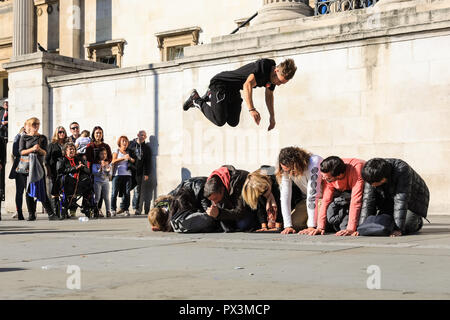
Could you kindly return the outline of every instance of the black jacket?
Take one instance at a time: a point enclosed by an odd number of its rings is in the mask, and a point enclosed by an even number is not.
[[[62,149],[58,143],[56,142],[57,143],[52,143],[48,145],[47,151],[46,158],[45,156],[45,161],[49,168],[52,176],[52,179],[56,179],[57,175],[57,165],[58,159],[62,157],[63,155]]]
[[[230,165],[224,165],[229,170],[230,174],[230,188],[229,193],[226,189],[224,196],[222,200],[218,205],[219,213],[217,217],[218,221],[229,222],[236,222],[243,219],[249,214],[255,214],[248,205],[246,205],[242,197],[242,189],[249,172],[244,170],[239,170]]]
[[[141,176],[145,175],[149,177],[151,168],[151,150],[149,144],[144,142],[140,145],[137,138],[130,142],[128,149],[133,150],[136,158],[136,176]]]
[[[60,158],[59,159],[57,163],[57,171],[58,177],[64,176],[69,174],[72,175],[76,173],[80,174],[80,177],[90,176],[90,170],[87,165],[87,162],[80,156],[76,155],[74,158],[75,163],[77,166],[80,162],[84,164],[85,165],[78,170],[75,168],[77,167],[73,167],[70,162],[65,156]]]
[[[176,197],[186,192],[193,192],[194,195],[197,202],[193,205],[201,212],[205,212],[211,205],[210,200],[204,197],[204,187],[208,177],[194,177],[180,183],[176,188],[168,194]]]
[[[386,183],[375,188],[366,182],[363,197],[363,201],[359,224],[363,223],[369,215],[375,215],[379,211],[386,213],[392,213],[394,217],[396,228],[403,232],[405,231],[405,222],[407,210],[426,218],[428,209],[430,193],[427,186],[423,179],[405,162],[399,159],[385,159],[391,166],[391,174]]]
[[[20,157],[21,157],[19,150],[19,143],[22,135],[25,135],[20,133],[16,135],[13,142],[12,152],[13,156],[13,163],[10,171],[9,178],[10,179],[15,179],[17,176],[16,169],[20,161]]]

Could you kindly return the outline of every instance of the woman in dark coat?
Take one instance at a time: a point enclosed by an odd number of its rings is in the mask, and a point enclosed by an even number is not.
[[[64,144],[68,141],[67,133],[64,127],[60,126],[56,128],[56,129],[53,135],[51,144],[48,147],[47,154],[45,158],[46,165],[47,169],[47,176],[51,182],[51,203],[54,211],[58,213],[58,202],[60,187],[58,183],[57,176],[57,163],[60,158],[63,157],[63,148]]]
[[[34,153],[37,157],[37,164],[41,166],[44,172],[44,158],[47,153],[47,139],[45,136],[38,133],[40,125],[39,119],[33,117],[26,121],[26,134],[21,137],[19,144],[19,152],[21,156],[29,156]],[[45,190],[45,176],[44,178],[44,183],[40,185],[44,191],[39,194],[41,198],[39,200],[47,211],[49,220],[57,220],[58,218],[53,210]],[[28,185],[26,188],[26,197],[27,205],[29,212],[29,218],[26,220],[32,221],[36,220],[36,200],[29,194]],[[28,178],[28,174],[20,173],[25,182]]]

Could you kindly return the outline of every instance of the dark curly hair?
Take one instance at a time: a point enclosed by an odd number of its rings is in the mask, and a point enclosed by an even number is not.
[[[276,173],[277,179],[280,183],[283,172],[281,165],[288,167],[293,170],[295,175],[301,176],[305,170],[307,170],[310,158],[312,154],[301,148],[297,147],[288,147],[281,149],[278,159],[278,168]]]

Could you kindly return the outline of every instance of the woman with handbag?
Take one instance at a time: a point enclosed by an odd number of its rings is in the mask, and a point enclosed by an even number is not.
[[[120,136],[117,142],[119,149],[115,152],[113,152],[113,156],[111,164],[113,167],[112,192],[111,201],[111,206],[113,215],[119,214],[125,212],[125,216],[130,216],[128,209],[130,205],[130,193],[132,189],[133,179],[132,171],[129,166],[129,163],[134,164],[136,161],[127,149],[129,144],[129,139],[125,136]],[[122,208],[118,211],[116,211],[116,205],[118,193],[123,194]]]
[[[27,183],[26,190],[26,199],[29,215],[28,221],[32,221],[36,220],[36,204],[35,195],[37,200],[41,201],[48,214],[49,220],[56,220],[58,219],[53,210],[45,190],[45,175],[36,183],[37,189],[32,188],[35,186],[29,182],[35,177],[29,177],[29,175],[34,168],[30,166],[31,162],[31,155],[34,155],[37,159],[35,164],[38,170],[37,171],[44,172],[44,158],[47,153],[47,139],[45,136],[38,133],[40,125],[40,120],[34,117],[26,120],[27,133],[21,137],[19,144],[19,152],[21,156],[16,172],[18,172]],[[28,163],[28,169],[27,167],[26,163]]]
[[[64,127],[58,126],[55,130],[52,139],[51,144],[49,145],[47,154],[45,160],[47,171],[47,176],[51,183],[51,204],[53,209],[55,213],[59,212],[59,208],[58,204],[59,200],[59,192],[60,188],[57,177],[57,163],[59,159],[63,157],[63,148],[65,143],[68,142],[68,138],[67,133]]]

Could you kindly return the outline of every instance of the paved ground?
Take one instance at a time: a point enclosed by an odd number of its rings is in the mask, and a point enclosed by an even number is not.
[[[110,219],[94,220],[84,223],[77,220],[55,222],[46,220],[44,215],[38,215],[38,221],[32,222],[12,220],[10,214],[4,214],[0,226],[0,299],[246,299],[450,299],[450,216],[431,216],[432,225],[427,223],[419,235],[394,238],[340,238],[330,235],[313,237],[293,235],[242,233],[193,234],[189,235],[151,232],[146,217],[118,217]],[[76,276],[67,273],[67,265],[80,266],[81,290],[67,288],[67,280]],[[367,274],[368,266],[379,266],[381,289],[368,290],[367,283],[376,284],[375,273]]]

